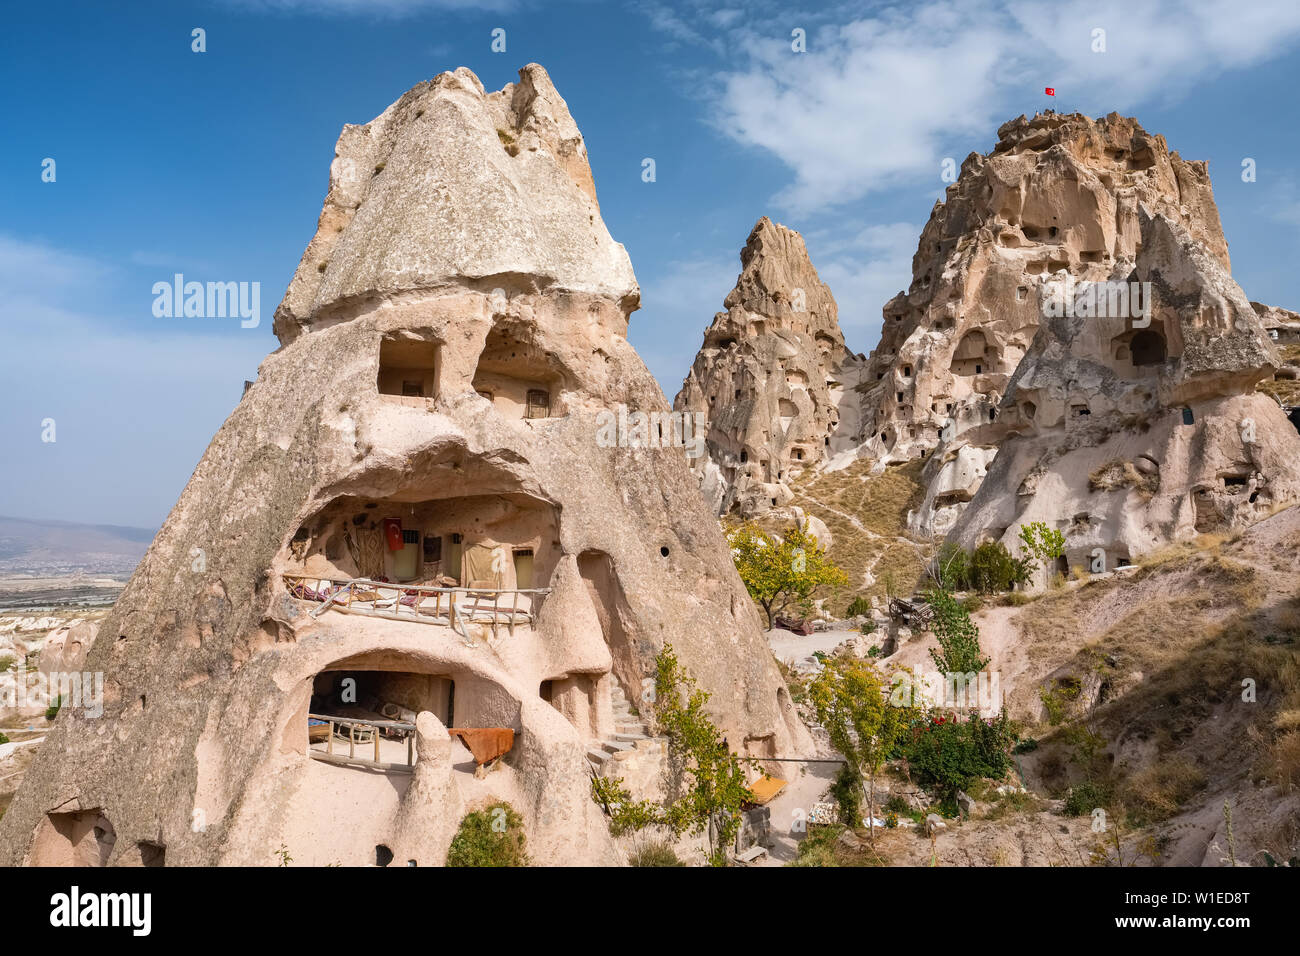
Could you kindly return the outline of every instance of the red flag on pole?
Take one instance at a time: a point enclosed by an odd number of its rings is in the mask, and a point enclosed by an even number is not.
[[[1055,90],[1051,87],[1047,87],[1045,90],[1045,94],[1049,96],[1055,96]]]

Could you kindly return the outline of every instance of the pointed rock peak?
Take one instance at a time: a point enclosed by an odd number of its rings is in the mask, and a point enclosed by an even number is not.
[[[472,71],[462,67],[415,86],[366,126],[344,126],[336,147],[329,188],[315,234],[276,314],[275,330],[285,344],[313,327],[352,318],[367,300],[413,292],[482,286],[564,290],[616,300],[626,314],[639,307],[639,290],[625,248],[611,237],[601,218],[583,138],[565,103],[541,65],[530,64],[519,71],[519,81],[489,94]]]
[[[750,314],[755,318],[785,320],[772,326],[772,331],[784,327],[809,334],[820,332],[832,335],[838,345],[842,345],[837,316],[837,307],[830,289],[821,280],[812,263],[802,236],[797,232],[764,216],[755,224],[741,253],[742,270],[732,291],[724,301],[724,306],[735,316],[737,308]]]

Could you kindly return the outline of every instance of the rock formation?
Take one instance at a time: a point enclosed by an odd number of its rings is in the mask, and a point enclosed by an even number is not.
[[[926,467],[927,499],[914,520],[918,530],[942,534],[957,526],[960,540],[1014,535],[1019,524],[1040,519],[1071,534],[1071,563],[1119,562],[1210,525],[1245,523],[1294,495],[1294,467],[1285,463],[1296,436],[1275,405],[1246,397],[1280,362],[1262,322],[1229,275],[1229,259],[1205,163],[1184,161],[1130,118],[1045,114],[1004,124],[990,156],[972,155],[921,235],[911,290],[887,304],[881,345],[873,355],[867,417],[878,423],[865,448],[887,460],[939,451]],[[1252,420],[1263,445],[1233,446],[1224,416]],[[1178,433],[1183,417],[1200,413],[1227,429],[1209,437],[1205,426]],[[1166,425],[1205,459],[1193,465],[1160,429]],[[1225,479],[1233,489],[1250,484],[1241,504],[1220,500]],[[1118,499],[1104,505],[1091,496],[1114,485]],[[1035,434],[1033,454],[1011,436]],[[980,507],[967,517],[962,510],[983,489]],[[1049,492],[1038,507],[1027,507],[1039,488]],[[1035,462],[1013,466],[1012,457],[1024,454]]]
[[[1138,207],[1142,204],[1184,225],[1227,268],[1228,254],[1204,163],[1187,163],[1133,120],[1113,114],[1096,121],[1081,115],[1038,114],[1031,121],[1022,116],[999,127],[997,145],[989,155],[970,154],[943,202],[937,202],[917,246],[910,289],[885,304],[881,342],[872,354],[864,391],[864,454],[883,461],[905,460],[929,453],[946,427],[950,440],[992,420],[1010,380],[1035,335],[1040,316],[1038,285],[1065,274],[1079,281],[1108,279],[1119,263],[1132,260],[1139,240]],[[933,478],[934,530],[945,530],[956,515],[943,510],[969,500],[997,450],[991,443],[966,441]]]
[[[1137,255],[1116,265],[1113,284],[1150,283],[1149,315],[1054,315],[1053,298],[1068,294],[1064,281],[1039,284],[1040,303],[1047,315],[1010,381],[994,420],[964,436],[1000,449],[978,491],[958,519],[952,536],[967,547],[991,537],[1012,546],[1020,525],[1039,520],[1066,533],[1066,553],[1055,570],[1107,571],[1168,542],[1249,525],[1271,514],[1275,506],[1300,500],[1300,436],[1275,401],[1254,388],[1281,363],[1264,325],[1220,259],[1176,221],[1140,205]]]
[[[279,347],[214,440],[89,651],[84,668],[105,673],[102,719],[65,707],[0,827],[0,866],[94,858],[111,864],[274,864],[278,846],[300,863],[442,862],[462,812],[506,799],[523,815],[531,857],[541,864],[610,862],[616,857],[604,818],[589,796],[588,751],[637,746],[617,739],[610,699],[640,700],[659,648],[671,640],[734,748],[756,757],[803,752],[808,744],[716,523],[708,513],[680,448],[607,446],[597,441],[597,413],[619,406],[667,412],[664,396],[625,338],[640,296],[628,257],[603,226],[581,135],[543,68],[530,64],[516,83],[491,93],[465,68],[416,86],[371,123],[343,129],[317,230],[275,316]],[[401,744],[379,736],[360,745],[334,738],[334,761],[313,748],[309,712],[347,716],[395,715],[413,725],[414,773],[375,773],[339,763]],[[508,728],[514,744],[490,772],[478,773],[451,729]],[[382,585],[477,588],[449,596]]]
[[[852,391],[860,372],[860,360],[846,350],[838,323],[836,303],[828,287],[820,280],[799,234],[763,216],[755,225],[741,254],[742,272],[705,333],[702,347],[674,402],[674,409],[708,415],[707,456],[691,460],[708,502],[719,515],[733,511],[748,516],[785,504],[790,498],[788,483],[804,469],[817,464],[849,443],[836,437],[856,427],[857,404]]]

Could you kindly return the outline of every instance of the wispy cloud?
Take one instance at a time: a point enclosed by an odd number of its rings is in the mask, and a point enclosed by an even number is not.
[[[515,0],[223,0],[227,6],[258,12],[335,16],[363,16],[387,18],[402,18],[429,11],[497,12],[511,10],[521,5]]]
[[[677,43],[694,41],[707,48],[725,50],[727,60],[700,89],[709,99],[715,126],[738,141],[770,152],[790,168],[794,178],[773,200],[782,211],[804,214],[937,175],[945,150],[993,128],[1008,117],[1045,106],[1044,85],[1058,89],[1057,108],[1099,113],[1176,100],[1223,72],[1259,64],[1300,44],[1300,6],[1292,0],[1155,0],[1137,5],[1129,0],[1041,3],[1022,0],[931,0],[917,6],[884,6],[865,16],[842,8],[810,14],[779,12],[720,21],[705,4],[654,5],[650,23]],[[807,53],[793,52],[791,30],[805,30]]]

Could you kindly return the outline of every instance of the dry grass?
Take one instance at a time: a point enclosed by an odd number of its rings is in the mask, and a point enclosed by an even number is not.
[[[1159,475],[1142,475],[1130,461],[1112,460],[1091,473],[1089,477],[1089,489],[1094,492],[1118,490],[1124,488],[1134,488],[1147,500],[1154,495],[1159,486]]]
[[[1143,825],[1163,821],[1177,814],[1191,798],[1206,786],[1206,774],[1186,757],[1178,756],[1151,765],[1128,777],[1121,790],[1121,798],[1132,823]]]
[[[867,462],[859,462],[839,472],[804,475],[793,487],[795,505],[825,522],[834,539],[830,558],[848,573],[851,584],[832,601],[832,611],[842,614],[854,597],[885,597],[890,594],[911,594],[933,549],[931,543],[911,539],[906,532],[907,513],[919,507],[925,493],[919,477],[924,463],[919,460],[889,467],[882,475],[870,476]],[[874,581],[869,585],[864,583],[869,572]]]

